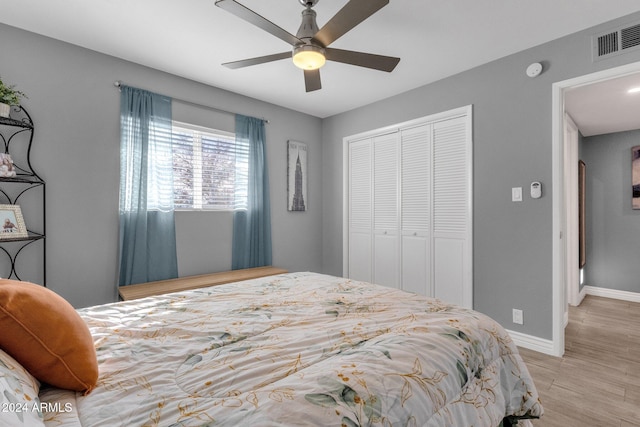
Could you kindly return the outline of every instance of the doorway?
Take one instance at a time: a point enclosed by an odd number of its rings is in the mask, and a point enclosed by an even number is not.
[[[578,295],[579,279],[579,267],[573,254],[578,246],[578,233],[573,231],[577,229],[578,216],[573,214],[572,201],[577,200],[578,185],[574,185],[577,179],[574,165],[578,165],[578,152],[567,143],[566,133],[569,127],[565,107],[565,97],[568,91],[578,88],[593,85],[622,77],[640,73],[640,62],[639,62],[555,83],[552,88],[552,151],[553,189],[553,309],[552,354],[561,357],[564,353],[564,329],[568,316],[569,295]]]

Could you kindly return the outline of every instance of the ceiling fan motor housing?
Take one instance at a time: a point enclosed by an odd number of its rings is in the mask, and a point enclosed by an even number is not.
[[[302,17],[302,21],[297,33],[296,37],[303,40],[307,43],[314,37],[319,30],[316,20],[316,12],[309,7],[308,7],[301,13]]]

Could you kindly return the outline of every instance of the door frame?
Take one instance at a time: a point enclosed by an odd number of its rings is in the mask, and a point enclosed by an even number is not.
[[[577,164],[577,149],[575,157],[567,158],[565,154],[565,122],[564,99],[565,92],[571,89],[596,83],[640,72],[640,61],[629,64],[557,82],[552,85],[552,186],[554,190],[552,200],[552,236],[553,240],[552,291],[552,354],[559,357],[564,354],[565,346],[565,337],[564,332],[566,315],[568,307],[567,299],[568,291],[567,276],[566,272],[568,268],[579,270],[578,263],[567,263],[567,248],[571,245],[578,245],[577,240],[568,241],[566,231],[573,223],[578,221],[578,217],[568,218],[566,206],[566,196],[578,191],[578,187],[572,188],[568,185],[568,175],[572,162]],[[579,286],[578,282],[573,286]],[[578,270],[575,274],[579,276]]]
[[[564,120],[564,146],[565,188],[567,189],[565,193],[565,213],[567,218],[566,227],[566,260],[567,266],[579,265],[579,232],[578,221],[574,221],[575,218],[579,218],[578,176],[579,144],[579,130],[569,113],[565,111]],[[579,292],[580,278],[579,268],[566,268],[565,272],[566,276],[567,290],[567,301],[569,305],[576,306],[580,304]],[[568,321],[568,311],[565,309],[565,325]]]

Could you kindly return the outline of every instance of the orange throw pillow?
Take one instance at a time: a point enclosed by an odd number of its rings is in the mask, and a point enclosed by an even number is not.
[[[0,279],[0,348],[10,355],[39,380],[56,387],[89,393],[96,386],[98,375],[97,357],[92,337],[86,324],[76,311],[65,299],[48,289],[32,283]]]

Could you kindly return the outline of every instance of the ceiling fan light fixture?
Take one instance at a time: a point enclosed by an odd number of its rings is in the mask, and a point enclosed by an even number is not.
[[[300,45],[302,46],[295,47],[293,53],[293,63],[299,68],[305,70],[316,70],[322,67],[326,61],[324,49],[318,46],[310,45]]]

